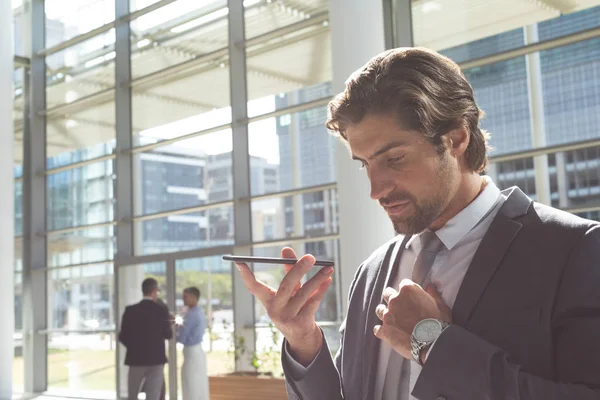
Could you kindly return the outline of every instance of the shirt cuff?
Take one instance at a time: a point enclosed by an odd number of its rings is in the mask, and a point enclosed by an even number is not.
[[[289,372],[291,377],[294,381],[299,381],[303,379],[306,375],[311,366],[312,366],[320,353],[320,350],[315,358],[309,365],[308,367],[304,367],[304,366],[294,359],[288,346],[290,346],[286,340],[285,344],[283,357],[289,368]]]

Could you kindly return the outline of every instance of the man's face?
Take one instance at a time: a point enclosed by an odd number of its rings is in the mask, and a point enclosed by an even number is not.
[[[371,184],[371,198],[378,200],[389,216],[397,233],[404,234],[413,234],[420,233],[440,217],[457,191],[460,178],[460,169],[458,163],[446,150],[441,155],[422,133],[403,130],[393,115],[385,114],[372,114],[366,116],[358,123],[347,128],[346,133],[353,158],[362,162]]]
[[[185,306],[187,307],[191,307],[195,305],[195,297],[191,294],[187,292],[184,291],[183,294],[183,301]]]

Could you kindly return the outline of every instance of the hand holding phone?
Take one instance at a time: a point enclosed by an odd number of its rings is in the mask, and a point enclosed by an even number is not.
[[[306,255],[298,259],[293,249],[285,247],[282,251],[282,259],[260,258],[259,262],[254,258],[244,257],[254,262],[284,263],[286,274],[276,290],[257,280],[247,264],[234,256],[229,256],[225,259],[234,261],[248,290],[263,304],[271,320],[287,340],[296,360],[307,367],[320,351],[323,341],[323,335],[315,320],[315,314],[332,281],[333,268],[329,265],[324,267],[307,281],[301,285],[302,278],[318,261],[311,255]],[[330,260],[328,264],[333,264]]]

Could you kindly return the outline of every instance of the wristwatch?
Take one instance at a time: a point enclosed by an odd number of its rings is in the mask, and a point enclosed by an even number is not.
[[[411,353],[415,361],[421,365],[422,365],[420,354],[423,349],[431,345],[449,325],[449,324],[443,321],[431,318],[427,318],[417,323],[410,338],[411,344]]]

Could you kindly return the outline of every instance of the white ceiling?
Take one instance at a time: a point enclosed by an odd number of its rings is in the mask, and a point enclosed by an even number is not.
[[[133,93],[133,133],[230,105],[229,74],[226,51],[214,58],[206,55],[228,46],[226,19],[218,19],[206,26],[178,35],[164,29],[148,38],[159,42],[133,51],[132,59]],[[439,50],[444,49],[555,17],[562,12],[570,12],[600,4],[600,0],[420,0],[413,3],[413,21],[415,44]],[[247,47],[248,93],[250,99],[291,91],[331,79],[331,45],[328,27],[322,21],[294,32],[288,32]],[[67,110],[51,114],[48,119],[48,156],[108,141],[115,138],[115,104],[107,95],[102,101],[92,102],[93,106],[79,107],[76,103]],[[264,0],[246,11],[246,34],[249,39],[274,30],[324,15],[327,11],[328,0],[303,0],[268,3]],[[114,59],[96,66],[63,71],[70,78],[48,86],[47,101],[49,109],[85,96],[114,87]],[[187,71],[170,71],[153,81],[135,80],[144,76],[182,63],[193,64]],[[15,154],[19,163],[22,152],[19,125],[17,121]],[[17,98],[13,118],[18,121],[22,114],[22,98]],[[146,37],[133,38],[134,45]],[[197,19],[198,15],[190,15],[189,20]],[[114,49],[106,48],[106,54]]]

